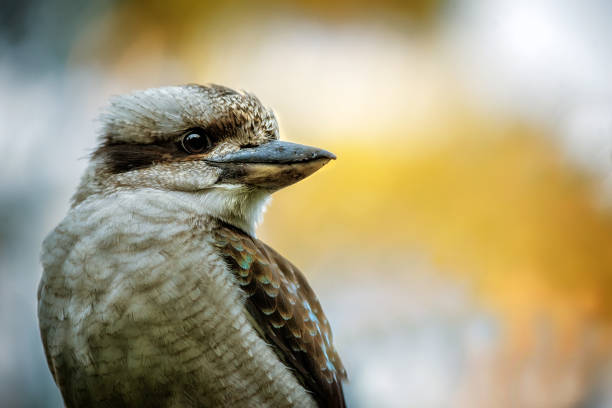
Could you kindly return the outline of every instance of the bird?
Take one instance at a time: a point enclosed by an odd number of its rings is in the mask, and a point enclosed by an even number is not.
[[[48,367],[67,407],[346,407],[343,385],[348,376],[333,342],[331,327],[311,286],[297,267],[255,236],[271,194],[310,175],[337,157],[326,150],[280,140],[276,115],[253,94],[218,85],[189,84],[141,90],[113,97],[101,114],[98,144],[93,150],[65,217],[43,241],[41,256],[43,271],[38,290],[38,315],[40,332]]]

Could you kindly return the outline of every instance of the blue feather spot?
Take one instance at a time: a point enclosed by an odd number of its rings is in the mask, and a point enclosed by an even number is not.
[[[326,361],[326,369],[332,372],[336,372],[336,370],[335,366],[331,361],[328,354],[326,345],[325,344],[321,344],[323,354],[324,354]]]
[[[295,295],[296,293],[297,295],[297,289],[296,285],[292,282],[290,282],[287,286],[288,291]]]
[[[317,317],[312,310],[310,304],[305,300],[303,301],[303,305],[308,311],[308,316],[310,320],[318,324],[319,324],[319,321]]]
[[[241,260],[239,264],[242,269],[249,269],[252,263],[253,259],[251,255],[247,254],[246,255],[243,260]]]

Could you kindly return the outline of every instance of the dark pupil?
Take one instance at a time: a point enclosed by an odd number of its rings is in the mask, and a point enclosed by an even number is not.
[[[207,139],[203,136],[196,133],[191,133],[185,137],[184,143],[186,148],[191,152],[200,152],[207,147]]]

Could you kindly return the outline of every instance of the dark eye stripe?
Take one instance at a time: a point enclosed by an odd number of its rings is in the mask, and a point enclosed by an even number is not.
[[[182,150],[178,148],[174,142],[169,142],[162,144],[156,144],[146,145],[122,143],[112,144],[103,144],[93,153],[93,157],[102,159],[107,169],[112,173],[122,173],[134,170],[148,167],[156,163],[165,162],[183,159],[189,155]]]
[[[110,142],[102,143],[92,155],[93,159],[102,159],[107,170],[114,174],[145,168],[158,163],[186,160],[193,154],[202,154],[209,150],[221,140],[232,134],[232,129],[212,125],[205,128],[194,128],[175,136],[172,140],[149,144],[114,143]],[[192,134],[200,135],[200,146],[192,139],[193,144],[184,144],[184,138]]]

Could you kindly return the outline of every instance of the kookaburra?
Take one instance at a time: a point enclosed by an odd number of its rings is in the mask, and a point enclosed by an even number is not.
[[[68,407],[345,407],[342,380],[347,376],[333,344],[330,326],[314,293],[301,272],[277,252],[255,237],[255,228],[271,193],[310,175],[336,156],[318,148],[280,141],[275,115],[253,95],[219,86],[188,85],[145,90],[115,98],[102,116],[101,138],[72,201],[68,214],[44,241],[42,252],[43,275],[38,289],[38,309],[40,328],[48,365]]]

